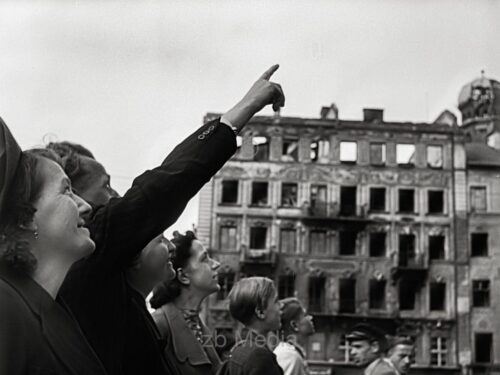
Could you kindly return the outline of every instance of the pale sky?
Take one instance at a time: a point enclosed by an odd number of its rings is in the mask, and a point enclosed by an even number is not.
[[[112,185],[123,194],[135,176],[158,165],[173,147],[201,124],[205,112],[223,112],[239,100],[257,77],[275,62],[281,65],[274,79],[282,84],[288,98],[282,116],[318,117],[321,106],[336,102],[342,119],[361,119],[363,107],[384,108],[387,121],[433,121],[444,108],[455,112],[460,88],[485,70],[487,76],[500,80],[500,0],[442,0],[248,1],[183,0],[175,1],[4,1],[0,2],[0,113],[24,148],[43,144],[47,139],[68,140],[86,145],[104,165],[112,177]],[[169,231],[189,229],[197,220],[197,201],[195,197],[180,219]]]

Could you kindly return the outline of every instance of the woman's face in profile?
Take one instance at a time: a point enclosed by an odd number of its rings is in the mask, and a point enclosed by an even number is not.
[[[95,244],[90,238],[89,230],[84,227],[83,215],[92,209],[84,200],[73,193],[69,179],[61,168],[56,162],[42,157],[38,161],[37,173],[39,174],[42,185],[38,199],[34,205],[36,210],[34,217],[34,223],[37,227],[38,237],[35,241],[35,248],[40,250],[36,258],[53,256],[65,261],[74,262],[91,253],[95,248]]]

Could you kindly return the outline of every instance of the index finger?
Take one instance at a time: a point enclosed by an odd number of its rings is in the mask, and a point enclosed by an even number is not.
[[[265,80],[269,80],[274,73],[279,67],[279,64],[276,64],[271,67],[265,72],[263,74],[260,78]]]

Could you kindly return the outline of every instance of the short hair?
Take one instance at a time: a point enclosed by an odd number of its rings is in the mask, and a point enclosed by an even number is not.
[[[272,280],[265,277],[250,277],[248,278],[244,278],[238,281],[231,290],[229,294],[229,309],[233,318],[244,324],[250,323],[254,316],[256,309],[266,309],[269,299],[276,294],[276,289]]]
[[[174,256],[170,259],[174,270],[176,271],[180,268],[186,267],[192,255],[192,244],[197,238],[194,232],[188,231],[183,235],[176,231],[173,233],[174,237],[170,240],[175,246]],[[150,301],[151,307],[155,309],[159,308],[165,304],[175,300],[181,293],[182,289],[182,285],[176,277],[172,280],[166,280],[155,287],[153,291],[153,295]]]
[[[302,313],[304,312],[304,308],[301,302],[298,298],[294,297],[290,297],[281,300],[281,329],[284,333],[288,331],[292,328],[290,327],[291,322],[299,318]]]
[[[401,345],[414,346],[414,341],[411,337],[407,336],[397,335],[399,336],[394,336],[389,338],[388,341],[388,349],[390,350],[394,348],[398,345]]]
[[[62,142],[52,142],[47,145],[46,148],[56,153],[61,158],[61,165],[73,184],[76,185],[81,179],[86,178],[89,172],[84,167],[81,162],[81,157],[86,157],[95,160],[95,158],[91,151],[82,145],[64,141]]]
[[[60,160],[56,154],[50,150],[40,149],[33,149],[22,152],[19,164],[11,186],[9,189],[9,198],[6,202],[0,222],[0,263],[11,269],[22,272],[29,275],[36,269],[37,261],[23,235],[25,231],[22,227],[29,225],[32,221],[36,211],[34,205],[39,198],[43,188],[44,178],[40,173],[39,168],[39,163],[42,158],[48,159],[60,164]]]

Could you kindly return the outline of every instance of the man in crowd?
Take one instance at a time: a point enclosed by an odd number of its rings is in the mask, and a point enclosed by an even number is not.
[[[384,358],[385,353],[387,349],[387,340],[383,331],[376,327],[365,323],[361,323],[354,326],[346,338],[350,343],[351,351],[350,353],[356,365],[364,368],[364,375],[381,375],[387,372],[394,372],[393,368],[388,360]]]
[[[393,366],[395,375],[403,375],[407,374],[410,367],[413,361],[414,349],[414,344],[410,337],[398,336],[390,340],[390,346],[388,352],[387,358]]]

